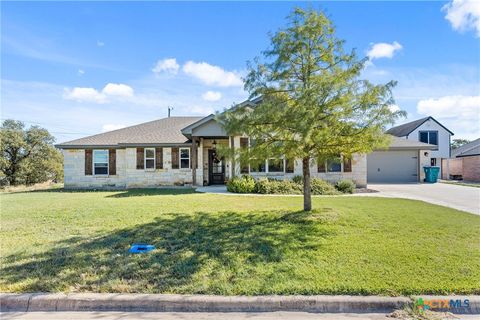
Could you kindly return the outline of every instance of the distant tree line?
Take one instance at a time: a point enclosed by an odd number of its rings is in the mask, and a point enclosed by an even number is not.
[[[2,122],[0,130],[0,145],[1,149],[0,170],[0,181],[1,185],[31,185],[48,181],[63,182],[63,156],[60,151],[53,146],[55,139],[47,130],[38,126],[30,126],[28,129],[23,122],[14,120],[6,120]]]

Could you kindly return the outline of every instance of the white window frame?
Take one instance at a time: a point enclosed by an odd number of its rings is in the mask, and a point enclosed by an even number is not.
[[[191,155],[190,148],[179,148],[179,169],[190,169],[191,165]],[[188,166],[187,168],[182,168],[182,159],[187,159],[187,158],[182,158],[182,150],[187,150],[188,152]]]
[[[92,156],[92,173],[94,176],[105,177],[109,176],[109,158],[110,160],[109,150],[107,149],[93,149]],[[96,174],[95,171],[95,153],[97,152],[101,152],[106,151],[107,153],[107,173],[105,174]],[[100,163],[104,163],[102,162],[97,162]]]
[[[154,148],[144,148],[144,170],[147,171],[154,171],[156,168],[156,149]],[[147,168],[147,159],[149,160],[153,160],[154,166],[153,164],[153,168]],[[148,159],[147,156],[147,150],[153,150],[153,158],[149,157]]]

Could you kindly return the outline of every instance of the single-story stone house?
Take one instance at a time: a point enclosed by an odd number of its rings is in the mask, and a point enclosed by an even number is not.
[[[232,148],[247,148],[250,140],[245,136],[229,136],[216,120],[214,114],[206,117],[170,117],[62,143],[56,146],[64,152],[64,182],[66,188],[124,188],[192,185],[197,186],[217,184],[224,184],[226,180],[236,175],[249,174],[257,178],[266,177],[281,179],[288,179],[302,174],[302,162],[298,159],[267,159],[264,164],[254,167],[246,166],[234,161],[226,161],[217,155],[217,146],[222,145]],[[313,158],[310,164],[312,177],[317,177],[333,182],[343,179],[351,179],[360,187],[367,186],[367,155],[358,153],[351,160],[329,161],[318,163]],[[424,143],[392,137],[392,143],[387,151],[392,152],[410,150],[417,156],[417,181],[421,181],[423,172],[420,167],[429,161],[423,155],[425,150],[429,150],[434,147]]]

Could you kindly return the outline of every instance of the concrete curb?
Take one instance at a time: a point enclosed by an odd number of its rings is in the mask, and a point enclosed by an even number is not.
[[[320,313],[365,313],[390,312],[396,309],[401,309],[412,304],[413,299],[405,297],[357,296],[328,296],[324,295],[312,296],[233,296],[189,295],[147,294],[77,293],[68,294],[58,293],[34,293],[20,294],[0,293],[0,311],[4,312],[11,311],[23,312],[28,311],[120,311],[127,312],[131,311],[154,312],[257,312],[296,311]],[[426,299],[470,299],[470,308],[449,309],[450,312],[459,313],[480,314],[480,296],[460,297],[449,297],[421,296]]]

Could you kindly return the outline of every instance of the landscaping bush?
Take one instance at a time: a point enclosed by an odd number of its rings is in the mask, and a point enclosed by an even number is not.
[[[351,180],[340,180],[335,184],[335,188],[339,191],[343,193],[353,193],[356,187],[355,183]]]
[[[255,192],[255,182],[254,178],[248,175],[244,175],[240,177],[238,177],[238,176],[231,179],[227,182],[227,189],[229,192],[238,193],[251,193]]]
[[[290,180],[279,180],[273,179],[263,178],[256,181],[256,192],[262,194],[302,194],[302,185],[294,182]]]
[[[303,176],[299,175],[295,175],[292,179],[292,181],[298,184],[303,184]]]
[[[313,195],[333,195],[340,194],[340,192],[336,189],[334,185],[328,182],[318,178],[312,178],[311,181],[311,190]]]

